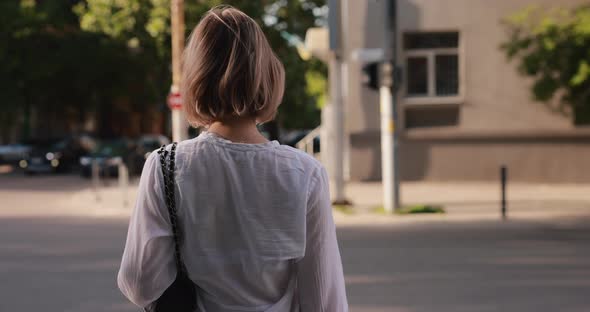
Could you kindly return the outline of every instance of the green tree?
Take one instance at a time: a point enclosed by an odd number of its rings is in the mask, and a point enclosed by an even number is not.
[[[509,39],[501,47],[509,59],[518,59],[518,69],[521,74],[533,78],[534,82],[532,92],[536,100],[546,102],[557,97],[561,104],[560,111],[573,113],[574,125],[590,124],[590,6],[584,5],[571,10],[559,9],[544,11],[537,7],[529,7],[507,18],[503,21],[509,33]]]
[[[71,11],[71,1],[49,2],[45,1],[38,4],[31,0],[13,1],[3,1],[0,7],[2,32],[0,36],[0,61],[3,65],[0,71],[0,91],[3,97],[1,110],[3,139],[6,139],[6,134],[18,121],[18,116],[23,116],[22,133],[25,138],[30,134],[30,117],[33,110],[38,111],[43,117],[48,113],[54,113],[67,110],[81,102],[88,93],[79,91],[76,87],[84,80],[76,79],[84,69],[82,59],[85,53],[75,53],[73,49],[78,50],[89,42],[90,38],[76,31],[77,18]]]
[[[306,72],[313,70],[325,77],[325,69],[316,63],[303,61],[298,55],[296,47],[290,44],[281,36],[281,32],[286,32],[303,38],[306,30],[316,25],[321,17],[321,8],[325,6],[325,0],[268,0],[262,1],[240,0],[221,1],[217,0],[203,0],[199,1],[185,1],[185,14],[187,37],[203,15],[211,7],[222,4],[229,4],[243,11],[257,21],[263,29],[273,48],[285,66],[287,78],[285,96],[279,111],[278,121],[282,127],[289,128],[313,127],[319,123],[319,111],[316,103],[323,96],[307,86],[308,81],[314,81],[306,78]],[[116,40],[140,48],[143,54],[149,55],[150,67],[159,68],[157,78],[154,82],[154,87],[158,89],[159,95],[162,99],[170,84],[170,19],[169,12],[170,0],[87,0],[76,5],[75,12],[79,15],[82,29],[105,34]]]
[[[147,73],[155,61],[135,56],[136,52],[126,44],[113,40],[104,34],[87,32],[80,29],[78,16],[71,10],[80,0],[57,1],[11,0],[0,2],[0,25],[3,30],[0,34],[0,61],[3,65],[0,69],[0,93],[3,98],[0,102],[0,129],[5,142],[9,130],[17,124],[22,116],[22,135],[25,140],[31,132],[31,117],[33,110],[41,117],[37,124],[37,130],[45,136],[53,136],[61,133],[51,133],[57,128],[64,128],[63,124],[66,119],[77,119],[80,125],[85,119],[88,112],[98,109],[105,111],[112,111],[113,103],[117,98],[128,97],[131,91],[142,90],[133,95],[133,100],[139,105],[154,99],[155,95],[146,88],[155,75]]]
[[[15,38],[17,30],[22,29],[24,18],[21,14],[20,4],[15,1],[4,1],[0,3],[0,10],[3,16],[0,20],[0,51],[0,62],[3,64],[0,67],[0,93],[3,97],[0,101],[0,138],[3,142],[7,140],[10,129],[16,125],[19,109],[22,105],[23,100],[19,93],[17,85],[12,79],[19,69],[19,62],[13,58],[17,55],[18,47],[15,45],[19,42]]]

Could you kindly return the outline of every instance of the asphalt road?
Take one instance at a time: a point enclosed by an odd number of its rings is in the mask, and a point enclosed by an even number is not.
[[[338,231],[351,311],[434,312],[473,312],[496,311],[521,312],[585,312],[590,311],[590,219],[577,217],[530,221],[420,221],[394,223],[379,225],[340,225]],[[37,216],[29,214],[19,217],[0,216],[0,312],[54,311],[58,312],[137,311],[118,291],[115,280],[126,233],[126,218],[116,218]],[[26,189],[30,183],[9,183],[0,177],[0,210],[24,208],[35,211],[28,206],[44,204],[50,207],[69,192],[84,186],[71,183],[62,188],[58,186],[59,177],[45,188],[33,187]]]

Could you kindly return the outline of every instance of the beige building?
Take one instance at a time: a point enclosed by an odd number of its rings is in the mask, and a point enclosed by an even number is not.
[[[570,7],[587,2],[584,0],[397,0],[397,65],[403,69],[403,83],[398,94],[399,119],[396,127],[399,134],[399,160],[401,181],[424,180],[461,180],[470,181],[498,179],[500,165],[509,167],[509,178],[514,181],[555,182],[590,182],[590,128],[573,127],[571,118],[555,112],[547,105],[532,101],[529,87],[530,81],[518,75],[515,63],[509,63],[499,47],[508,35],[500,22],[502,18],[531,4],[547,7],[561,6]],[[383,1],[369,0],[343,0],[343,15],[345,36],[343,45],[346,79],[344,86],[344,94],[347,138],[349,144],[348,167],[350,180],[378,180],[381,175],[379,100],[378,93],[362,85],[362,64],[353,57],[355,49],[380,48],[383,34]]]

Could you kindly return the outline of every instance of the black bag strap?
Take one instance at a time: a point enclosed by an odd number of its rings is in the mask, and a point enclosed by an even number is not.
[[[158,151],[162,173],[164,181],[164,190],[165,200],[168,211],[173,234],[175,258],[176,267],[178,271],[183,273],[187,271],[182,260],[180,251],[181,241],[181,235],[177,219],[177,215],[175,195],[175,155],[177,142],[173,142],[169,152],[164,144]]]

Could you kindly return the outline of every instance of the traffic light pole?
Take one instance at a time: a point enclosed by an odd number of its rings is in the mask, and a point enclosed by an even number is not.
[[[396,107],[396,97],[392,90],[395,90],[394,82],[394,74],[396,58],[395,26],[396,8],[396,0],[385,0],[387,6],[384,25],[384,61],[381,65],[381,75],[379,91],[380,95],[381,146],[382,164],[383,201],[384,209],[388,212],[392,212],[400,207],[399,185],[399,179],[397,161],[398,140],[396,129],[397,114]]]
[[[181,61],[184,44],[185,25],[184,20],[184,0],[171,0],[171,21],[172,43],[172,79],[171,94],[176,94],[180,91],[181,77]],[[188,138],[188,125],[186,120],[183,115],[182,109],[172,109],[172,135],[173,141],[179,142]]]
[[[340,205],[346,205],[348,202],[345,197],[344,184],[344,176],[343,172],[344,166],[343,160],[344,154],[344,118],[342,92],[342,63],[335,52],[331,57],[329,65],[329,87],[330,91],[331,119],[333,142],[331,154],[333,190],[333,204]]]
[[[344,112],[342,90],[342,39],[343,35],[342,10],[342,4],[347,4],[340,0],[328,0],[329,16],[328,15],[329,32],[329,45],[331,53],[329,64],[329,91],[330,119],[328,133],[331,139],[328,144],[332,143],[328,149],[330,154],[331,172],[333,204],[340,205],[346,205],[350,202],[345,198],[344,179],[344,142],[345,142]]]

